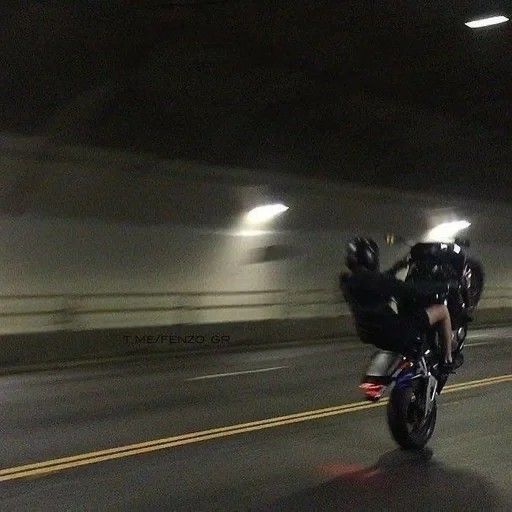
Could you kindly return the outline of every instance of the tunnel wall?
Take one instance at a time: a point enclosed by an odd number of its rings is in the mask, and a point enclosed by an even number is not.
[[[471,202],[456,198],[367,189],[345,184],[334,184],[246,170],[220,169],[192,163],[172,163],[83,149],[46,146],[36,151],[34,145],[17,143],[3,150],[1,165],[6,169],[2,191],[0,225],[0,329],[3,364],[137,353],[158,350],[189,350],[199,344],[132,341],[131,335],[171,334],[205,336],[226,335],[231,346],[246,343],[328,337],[354,333],[347,309],[337,289],[337,276],[343,267],[343,246],[354,233],[364,233],[382,241],[386,233],[394,232],[416,241],[439,219],[471,218],[472,252],[484,263],[487,284],[478,318],[483,323],[508,321],[512,300],[512,241],[507,236],[511,211],[508,205]],[[291,207],[275,224],[255,233],[240,223],[240,213],[255,205],[278,198]],[[402,246],[383,247],[383,264],[388,265],[406,250]]]

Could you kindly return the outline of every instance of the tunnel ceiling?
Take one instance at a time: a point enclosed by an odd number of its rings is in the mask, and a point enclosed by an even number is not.
[[[0,49],[3,57],[0,131],[50,137],[57,142],[148,152],[166,157],[335,178],[367,184],[460,193],[478,197],[510,199],[512,187],[511,158],[512,22],[475,32],[464,25],[464,21],[495,13],[512,15],[511,3],[449,0],[441,2],[256,0],[208,2],[162,2],[140,0],[128,2],[28,2],[17,8],[2,7],[3,30],[0,35]]]

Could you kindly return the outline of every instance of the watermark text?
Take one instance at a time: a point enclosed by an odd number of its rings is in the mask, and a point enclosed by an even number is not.
[[[230,342],[230,335],[214,333],[216,334],[205,335],[193,334],[177,334],[131,335],[124,335],[123,340],[128,343],[137,344],[179,344],[202,345],[224,345]]]

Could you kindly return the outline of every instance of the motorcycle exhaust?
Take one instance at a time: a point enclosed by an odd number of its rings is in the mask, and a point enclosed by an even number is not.
[[[380,350],[373,355],[372,359],[359,387],[367,400],[374,402],[380,399],[391,382],[395,373],[404,362],[403,356],[397,353],[383,350]]]

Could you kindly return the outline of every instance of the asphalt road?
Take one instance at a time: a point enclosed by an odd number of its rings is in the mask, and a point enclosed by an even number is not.
[[[512,510],[512,328],[473,332],[468,342],[465,364],[447,384],[460,384],[440,396],[436,431],[428,449],[415,454],[397,449],[387,429],[384,406],[364,402],[357,387],[372,350],[357,342],[331,343],[271,349],[181,357],[141,363],[119,363],[0,377],[1,422],[0,471],[0,510],[8,510],[318,510],[413,510],[422,511],[455,510],[475,511]],[[495,382],[486,378],[508,376]]]

